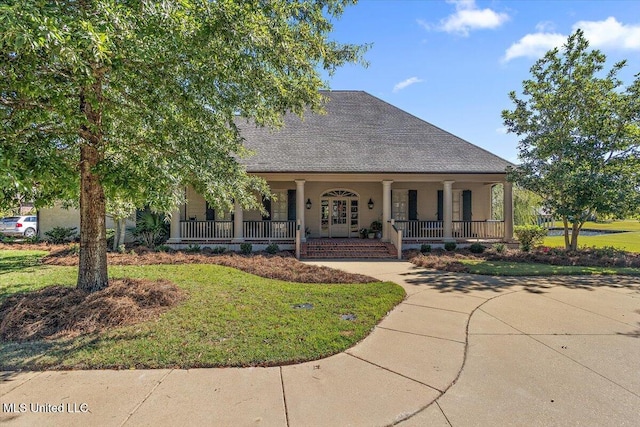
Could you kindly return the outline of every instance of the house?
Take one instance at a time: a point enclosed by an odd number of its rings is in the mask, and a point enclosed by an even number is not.
[[[363,91],[324,91],[326,114],[306,114],[304,120],[293,114],[284,117],[284,126],[276,131],[239,122],[247,147],[256,154],[243,160],[248,172],[265,178],[276,197],[272,200],[264,200],[264,207],[270,215],[264,217],[257,211],[245,211],[237,205],[234,212],[218,212],[211,208],[200,194],[187,188],[187,203],[172,215],[169,244],[177,248],[193,244],[214,246],[227,245],[235,249],[243,242],[252,242],[257,249],[275,241],[282,248],[293,248],[298,221],[302,240],[358,238],[360,229],[369,227],[374,220],[382,223],[382,241],[406,248],[428,243],[483,241],[511,241],[513,232],[512,188],[506,178],[507,161],[373,96]],[[491,187],[497,184],[504,185],[504,220],[492,220]]]

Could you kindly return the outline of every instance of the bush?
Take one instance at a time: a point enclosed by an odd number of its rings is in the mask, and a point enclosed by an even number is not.
[[[520,249],[525,252],[529,252],[532,248],[541,244],[543,240],[547,235],[547,231],[543,228],[538,226],[530,225],[524,226],[518,226],[514,227],[514,233],[516,237],[520,243]]]
[[[76,233],[76,227],[60,227],[58,226],[44,233],[47,237],[50,242],[54,244],[62,244],[66,242],[74,240]]]
[[[457,244],[454,242],[446,242],[444,245],[445,250],[448,251],[453,251],[457,248]]]
[[[108,248],[112,248],[113,246],[115,235],[115,229],[109,228],[106,229],[106,234],[107,246]]]
[[[79,255],[80,251],[80,245],[77,243],[71,243],[69,246],[69,253],[73,255]]]
[[[156,250],[159,252],[166,252],[164,253],[172,252],[172,248],[166,245],[160,245],[156,247]]]
[[[16,240],[16,238],[12,236],[8,236],[0,235],[0,241],[3,243],[14,243]]]
[[[120,244],[117,249],[118,253],[122,254],[126,253],[126,248],[125,244]]]
[[[227,248],[223,246],[219,246],[212,248],[211,252],[214,254],[224,254],[227,250]]]
[[[240,246],[241,253],[245,254],[246,255],[251,254],[253,250],[252,245],[251,243],[242,243]]]
[[[24,239],[24,242],[28,244],[36,244],[40,242],[41,242],[41,240],[40,236],[36,235],[33,236],[29,237],[28,237]]]
[[[268,245],[265,250],[268,254],[276,254],[278,251],[279,253],[279,248],[278,244],[274,243],[272,243]]]
[[[493,245],[493,248],[496,252],[501,254],[505,252],[506,248],[506,247],[504,243],[497,243]]]
[[[140,211],[136,216],[136,226],[131,230],[132,234],[142,245],[152,249],[165,241],[168,234],[168,224],[161,215],[153,213],[149,211]]]
[[[185,252],[190,253],[199,253],[202,251],[201,247],[197,244],[190,244],[185,250]]]
[[[425,253],[430,253],[432,249],[431,245],[429,244],[422,244],[420,250],[420,252],[424,254]]]
[[[484,252],[485,251],[485,247],[482,244],[478,243],[474,243],[469,247],[470,252],[477,254],[480,254]]]

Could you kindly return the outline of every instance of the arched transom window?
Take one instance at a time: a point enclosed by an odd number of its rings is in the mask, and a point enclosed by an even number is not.
[[[355,193],[351,191],[347,190],[332,190],[325,193],[324,193],[322,197],[357,197],[359,196]]]

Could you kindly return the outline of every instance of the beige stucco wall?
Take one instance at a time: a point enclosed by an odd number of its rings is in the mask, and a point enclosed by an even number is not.
[[[63,227],[67,228],[74,227],[79,234],[80,226],[80,213],[78,209],[74,208],[64,208],[61,204],[57,204],[50,208],[43,208],[38,211],[39,230],[38,231],[40,236],[44,238],[45,237],[45,233],[56,227]],[[111,218],[107,216],[106,219],[106,229],[115,228],[115,224]],[[127,227],[135,227],[135,222],[134,218],[129,218],[126,223]],[[130,238],[129,233],[127,233],[127,242]]]

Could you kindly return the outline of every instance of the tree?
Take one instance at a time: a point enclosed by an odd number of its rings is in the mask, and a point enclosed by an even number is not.
[[[524,189],[517,185],[513,186],[513,207],[514,225],[530,225],[537,224],[538,215],[541,205],[541,201],[540,197],[531,191]],[[504,216],[503,210],[504,206],[504,202],[503,197],[504,189],[502,184],[496,184],[491,188],[493,220],[502,220]]]
[[[503,111],[502,116],[507,129],[521,137],[518,148],[521,165],[511,170],[509,179],[541,196],[545,208],[556,217],[563,218],[566,248],[576,250],[579,233],[586,220],[598,213],[622,217],[636,211],[640,205],[640,73],[629,87],[623,88],[617,74],[625,65],[624,61],[616,64],[602,76],[606,58],[598,49],[590,51],[582,31],[577,30],[560,50],[556,48],[550,51],[531,68],[532,79],[523,81],[523,98],[518,98],[513,91],[509,95],[516,109]]]
[[[5,198],[16,192],[33,196],[40,206],[56,199],[69,200],[79,197],[81,221],[80,263],[77,286],[91,292],[108,286],[106,254],[105,207],[109,193],[140,206],[141,199],[155,211],[170,212],[184,201],[184,185],[191,185],[213,205],[230,211],[233,200],[248,208],[260,207],[255,193],[269,194],[265,181],[247,174],[237,159],[247,155],[235,121],[238,115],[261,126],[277,126],[286,111],[302,114],[306,108],[321,109],[322,68],[330,73],[345,62],[361,62],[365,47],[338,43],[329,39],[332,23],[353,0],[257,0],[237,1],[183,0],[179,2],[96,0],[60,1],[6,0],[0,6],[0,165],[10,178],[0,178],[0,187]]]

